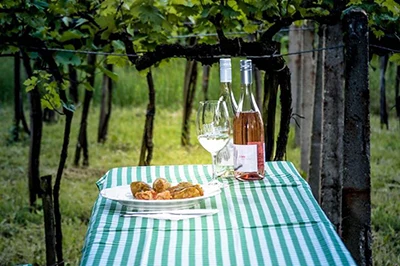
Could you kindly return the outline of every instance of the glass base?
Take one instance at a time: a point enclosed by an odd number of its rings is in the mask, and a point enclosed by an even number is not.
[[[226,166],[216,165],[216,176],[223,178],[229,178],[234,176],[234,170],[233,166]]]
[[[209,181],[207,185],[212,186],[216,186],[220,188],[221,189],[227,188],[229,185],[225,183],[223,183],[216,179],[213,180],[210,181],[210,183]]]
[[[235,172],[234,175],[235,178],[241,181],[247,181],[260,180],[264,179],[264,172],[263,174],[256,172],[245,172],[247,173],[241,172]]]

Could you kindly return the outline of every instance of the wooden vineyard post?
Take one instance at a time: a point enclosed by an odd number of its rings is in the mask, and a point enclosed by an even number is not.
[[[272,161],[274,156],[275,134],[275,121],[277,102],[277,93],[279,84],[278,78],[278,74],[273,71],[270,72],[266,72],[264,78],[264,94],[262,106],[263,106],[262,112],[262,116],[264,120],[264,127],[265,137],[264,135],[265,143],[265,161]]]
[[[358,265],[372,265],[371,236],[371,204],[370,193],[371,189],[370,178],[370,148],[369,87],[368,64],[369,53],[368,26],[368,19],[366,14],[363,10],[357,9],[348,11],[344,18],[345,29],[346,33],[344,38],[346,50],[345,89],[345,96],[344,109],[345,117],[343,142],[344,160],[343,174],[342,209],[342,237],[347,247]]]
[[[389,129],[389,124],[387,108],[386,97],[386,79],[385,77],[388,64],[389,54],[384,54],[386,55],[380,56],[380,124],[382,129],[386,124],[386,129]]]
[[[54,215],[53,202],[52,194],[51,175],[47,175],[40,178],[41,182],[42,195],[42,199],[44,222],[45,233],[46,253],[46,261],[47,265],[56,265],[56,239],[54,227],[55,223]]]
[[[181,146],[186,146],[190,145],[190,125],[189,121],[192,110],[193,105],[193,101],[195,94],[197,79],[198,74],[197,69],[197,61],[193,60],[187,60],[186,65],[184,84],[183,93],[183,119],[182,123],[181,142]]]
[[[280,125],[277,140],[276,150],[274,160],[276,161],[280,161],[285,159],[287,145],[290,128],[290,119],[292,115],[292,103],[290,71],[287,66],[280,71],[278,77],[280,89],[280,102],[281,106]]]
[[[78,83],[78,75],[76,67],[70,64],[68,67],[68,73],[70,81],[69,94],[74,103],[74,104],[78,104],[79,100]]]
[[[209,84],[210,74],[211,66],[209,65],[204,65],[203,68],[202,85],[202,89],[204,96],[204,101],[207,101],[208,99],[208,92]]]
[[[31,132],[30,137],[29,158],[28,169],[28,176],[29,192],[30,206],[33,207],[35,206],[37,196],[41,193],[39,176],[41,143],[43,126],[42,115],[42,110],[41,105],[39,88],[35,87],[35,88],[28,92],[29,99],[30,105],[30,128]],[[30,58],[26,52],[22,52],[23,62],[27,75],[29,78],[33,76],[33,72],[32,68],[30,64]]]
[[[91,102],[93,95],[93,91],[89,90],[85,90],[85,93],[83,107],[79,133],[76,148],[74,161],[74,165],[77,166],[79,165],[81,150],[83,154],[83,159],[82,166],[89,166],[89,153],[88,146],[87,127],[88,123],[87,119],[89,114],[90,101]],[[95,73],[96,55],[90,54],[88,56],[88,64],[90,67],[90,71],[88,79],[88,83],[94,88],[95,77]]]
[[[320,178],[321,156],[321,146],[322,124],[322,109],[323,77],[323,59],[325,54],[324,51],[319,51],[317,55],[314,99],[313,112],[311,141],[310,158],[310,164],[309,168],[308,181],[315,199],[319,202],[320,200]],[[322,48],[325,47],[325,33],[325,26],[321,25],[318,30],[318,48]]]
[[[397,66],[396,76],[395,87],[395,104],[396,114],[399,121],[400,123],[400,66]]]
[[[20,90],[21,90],[20,79],[20,56],[17,52],[14,56],[14,116],[15,114],[14,121],[14,127],[12,137],[14,142],[19,140],[19,126],[21,118],[21,112],[20,114],[21,109],[20,107],[21,103]]]
[[[304,118],[300,120],[300,139],[301,161],[300,165],[302,170],[307,174],[307,179],[309,176],[309,172],[310,152],[312,128],[313,110],[314,99],[315,77],[315,64],[314,53],[304,53],[302,56],[302,72],[301,76],[302,80],[302,88],[300,97],[301,99],[301,104],[300,106],[301,114]],[[303,33],[303,45],[302,49],[307,50],[313,50],[314,36],[314,23],[307,21],[305,25],[307,29]]]
[[[150,165],[153,153],[153,136],[154,118],[156,110],[155,103],[155,94],[156,94],[151,70],[150,69],[146,76],[148,85],[149,93],[149,102],[147,106],[146,118],[142,143],[139,161],[139,165],[142,166],[146,165]]]
[[[322,134],[321,165],[321,198],[320,205],[337,230],[340,231],[341,211],[341,197],[343,166],[343,87],[344,66],[343,59],[343,49],[325,50],[324,75],[323,111]],[[326,26],[326,47],[331,47],[341,45],[343,40],[342,31],[342,24],[340,24]]]
[[[294,54],[296,55],[289,56],[288,59],[289,60],[288,64],[291,74],[291,81],[290,79],[291,87],[291,92],[293,100],[292,105],[293,114],[301,115],[300,110],[300,106],[302,86],[302,67],[301,69],[302,55],[300,54]],[[289,43],[288,52],[292,53],[303,50],[303,33],[301,28],[292,24],[289,30]],[[296,124],[295,129],[295,140],[296,146],[300,146],[300,129]],[[296,120],[292,119],[292,122],[299,120],[299,117],[295,117]]]
[[[103,76],[102,88],[101,101],[100,116],[98,130],[98,135],[97,142],[99,143],[103,143],[106,141],[108,132],[108,126],[111,114],[112,108],[112,97],[113,83],[112,79],[105,74]],[[109,64],[106,64],[106,69],[112,72],[113,70],[113,65]]]
[[[262,79],[262,74],[261,70],[254,66],[254,78],[255,92],[255,96],[257,104],[260,110],[263,110],[263,91],[262,82],[261,77]]]

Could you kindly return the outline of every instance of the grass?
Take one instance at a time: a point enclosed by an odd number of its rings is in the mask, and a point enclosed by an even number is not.
[[[371,129],[371,181],[372,189],[371,193],[372,209],[372,224],[374,233],[373,238],[373,248],[375,265],[400,265],[400,170],[400,126],[398,121],[390,120],[391,130],[381,129],[377,117],[373,117],[373,123]]]
[[[100,77],[98,78],[93,104],[90,111],[88,132],[89,140],[90,166],[86,168],[72,166],[81,113],[79,108],[74,118],[68,159],[61,186],[61,209],[63,220],[64,246],[64,254],[67,265],[78,265],[92,207],[98,193],[95,183],[109,168],[138,164],[145,116],[145,106],[147,102],[147,87],[144,74],[130,69],[118,69],[119,80],[114,91],[113,112],[110,123],[108,141],[104,144],[96,144],[99,113],[98,109]],[[29,141],[26,137],[19,142],[15,143],[9,141],[13,115],[11,106],[12,98],[12,83],[10,67],[12,60],[0,65],[1,76],[0,81],[0,120],[3,125],[0,130],[0,265],[11,265],[29,263],[45,264],[45,256],[43,214],[40,207],[33,213],[28,211],[27,172]],[[400,188],[400,127],[398,121],[390,119],[390,130],[380,128],[378,116],[371,115],[371,162],[373,249],[374,265],[400,265]],[[181,147],[180,140],[182,109],[182,90],[184,67],[182,60],[174,59],[153,71],[156,90],[156,101],[157,111],[155,119],[153,165],[176,164],[210,163],[210,155],[196,142],[192,120],[191,147]],[[51,174],[54,178],[57,169],[65,120],[61,119],[55,124],[44,126],[41,160],[41,175]],[[371,109],[373,114],[377,114],[378,85],[375,70],[371,69]],[[299,149],[294,147],[292,129],[286,159],[299,165]],[[219,91],[217,68],[212,68],[210,84],[210,98],[215,98]],[[388,71],[388,106],[392,106],[393,94],[391,79],[392,72]],[[199,78],[195,101],[201,100],[203,96],[200,88],[201,72],[199,70]],[[234,85],[239,83],[237,71],[233,72]],[[234,87],[237,93],[239,87]]]
[[[61,186],[61,210],[63,219],[64,249],[65,262],[69,265],[78,265],[92,206],[98,194],[95,183],[109,168],[137,164],[139,159],[139,149],[141,142],[145,115],[144,108],[114,108],[110,127],[109,138],[105,144],[96,143],[98,108],[93,107],[89,117],[90,166],[86,168],[71,166],[74,153],[79,122],[79,114],[74,118],[68,160]],[[27,178],[27,160],[29,144],[27,139],[17,143],[8,142],[9,132],[6,126],[0,129],[0,197],[0,265],[12,265],[22,263],[37,263],[41,265],[45,263],[45,256],[43,214],[40,208],[32,214],[28,209]],[[400,129],[397,125],[388,130],[380,130],[378,118],[372,116],[371,152],[372,184],[372,200],[373,206],[372,217],[374,233],[373,238],[374,261],[376,265],[394,265],[400,263],[400,205],[400,144],[398,137]],[[153,165],[175,164],[210,163],[210,156],[197,142],[193,132],[191,136],[192,146],[184,148],[180,146],[180,133],[181,111],[166,111],[160,109],[156,115],[154,133],[154,156],[152,161]],[[50,174],[55,175],[59,157],[63,128],[63,118],[53,125],[45,125],[44,129],[41,162],[41,175]],[[293,137],[291,137],[287,159],[299,166],[299,151],[293,148]],[[0,109],[0,118],[4,125],[12,124],[12,109],[9,107]]]

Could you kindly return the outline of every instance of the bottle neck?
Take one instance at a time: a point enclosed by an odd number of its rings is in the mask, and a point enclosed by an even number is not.
[[[230,82],[221,82],[220,85],[220,99],[225,101],[227,104],[229,115],[233,117],[235,114],[237,110],[237,104],[233,93],[231,87],[232,87],[232,83]]]
[[[240,99],[238,105],[238,112],[242,112],[251,111],[260,112],[255,100],[254,96],[252,92],[252,83],[250,82],[251,83],[242,82],[241,86],[241,90]]]
[[[230,67],[221,67],[220,70],[220,83],[231,83],[232,81],[232,72]]]

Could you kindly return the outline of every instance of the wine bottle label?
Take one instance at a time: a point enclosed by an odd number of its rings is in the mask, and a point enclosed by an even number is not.
[[[257,156],[258,152],[257,150],[258,146],[257,144],[249,145],[242,145],[234,144],[234,167],[235,171],[246,172],[257,172],[258,168],[258,160]]]
[[[261,142],[248,142],[248,144],[257,145],[257,165],[258,169],[262,169],[264,167],[265,161],[265,144]]]

